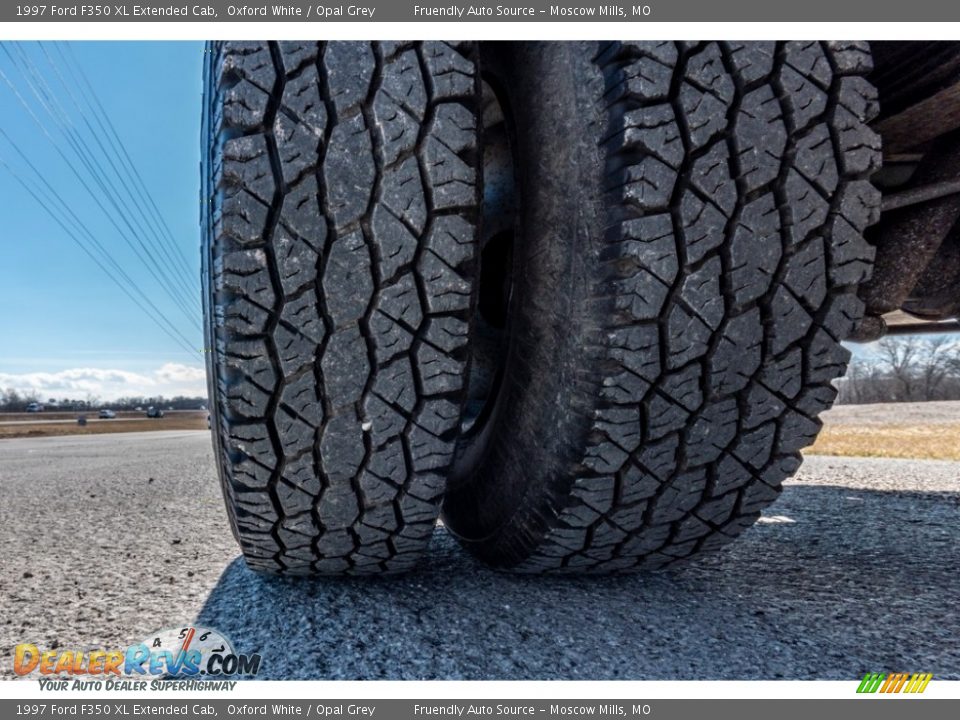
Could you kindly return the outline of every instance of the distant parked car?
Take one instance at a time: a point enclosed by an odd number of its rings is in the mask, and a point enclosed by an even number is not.
[[[108,409],[100,409],[98,417],[101,419],[116,419],[116,414],[114,410]]]
[[[145,415],[149,418],[160,418],[164,417],[164,412],[159,408],[151,406],[147,410]]]
[[[30,413],[41,412],[44,410],[44,407],[40,404],[36,402],[31,402],[33,403],[28,404],[26,408],[26,412],[32,412]]]

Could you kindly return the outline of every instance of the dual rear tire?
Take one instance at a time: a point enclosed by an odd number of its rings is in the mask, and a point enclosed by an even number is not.
[[[233,530],[254,569],[283,573],[370,573],[406,570],[422,553],[442,505],[444,523],[469,549],[494,566],[526,572],[573,571],[609,572],[660,567],[727,543],[752,524],[800,462],[799,450],[813,440],[848,356],[841,344],[863,312],[855,290],[869,272],[874,254],[862,235],[879,213],[879,196],[866,179],[879,163],[879,141],[866,125],[876,111],[868,47],[853,43],[553,43],[458,44],[216,44],[208,56],[205,190],[211,201],[205,222],[206,291],[215,445]],[[497,148],[485,126],[501,114],[508,148]]]

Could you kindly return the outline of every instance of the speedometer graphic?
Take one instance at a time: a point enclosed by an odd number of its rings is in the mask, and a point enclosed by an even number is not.
[[[215,656],[222,658],[235,655],[233,647],[229,640],[217,630],[200,626],[186,626],[164,629],[152,634],[142,641],[150,656],[143,659],[151,663],[150,672],[156,672],[157,668],[168,677],[176,677],[206,675],[211,658]]]

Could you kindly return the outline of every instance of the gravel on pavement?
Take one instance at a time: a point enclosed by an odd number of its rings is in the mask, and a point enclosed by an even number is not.
[[[610,577],[525,577],[493,572],[477,563],[440,527],[421,569],[407,576],[376,579],[280,579],[257,576],[246,569],[227,526],[207,431],[184,431],[0,440],[0,538],[5,554],[0,569],[0,676],[11,678],[14,645],[29,641],[45,648],[123,648],[157,630],[193,622],[222,631],[240,651],[262,654],[261,679],[855,679],[867,672],[932,672],[936,678],[960,679],[960,572],[960,463],[811,456],[758,524],[722,551],[665,573]]]

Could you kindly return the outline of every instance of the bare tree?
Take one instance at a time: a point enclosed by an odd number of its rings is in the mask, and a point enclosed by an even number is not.
[[[950,363],[952,344],[946,336],[939,336],[924,342],[921,346],[919,356],[918,371],[923,400],[931,400],[940,399],[940,391],[951,370]]]
[[[887,338],[877,344],[873,354],[859,354],[852,357],[846,377],[838,384],[839,395],[838,401],[842,403],[860,403],[939,400],[960,400],[960,342],[948,336],[931,337],[927,339],[907,336]]]
[[[876,372],[875,365],[865,362],[861,358],[853,357],[850,362],[846,374],[837,383],[839,393],[837,403],[860,404],[872,402],[871,394],[874,390],[873,383]]]
[[[909,401],[915,399],[917,380],[915,376],[915,365],[918,354],[918,344],[913,337],[901,339],[888,337],[880,341],[877,345],[880,366],[892,379],[896,389],[893,401]]]

